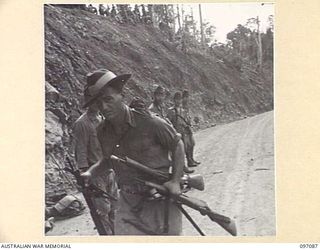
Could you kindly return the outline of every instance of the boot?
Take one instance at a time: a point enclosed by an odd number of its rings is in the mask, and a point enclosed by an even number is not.
[[[183,169],[184,172],[188,174],[192,173],[195,171],[188,168],[189,167],[184,166]]]
[[[188,167],[196,167],[197,165],[194,161],[192,156],[192,152],[189,148],[187,151],[186,149],[186,155],[187,163]]]
[[[197,165],[201,164],[202,163],[197,161],[193,159],[191,160]]]
[[[195,160],[194,161],[193,152],[193,148],[190,155],[192,156],[190,157],[193,163],[197,165],[198,165],[202,162],[199,162]]]
[[[187,163],[188,167],[195,167],[198,165],[191,159],[193,158],[189,157],[187,159]]]

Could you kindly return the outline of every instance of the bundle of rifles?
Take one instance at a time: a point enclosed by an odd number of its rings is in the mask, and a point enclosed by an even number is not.
[[[185,195],[186,191],[193,188],[202,191],[204,190],[204,181],[202,176],[198,174],[185,174],[182,176],[180,184],[183,191],[179,196],[170,196],[166,188],[162,184],[170,179],[170,174],[150,168],[128,157],[122,158],[112,155],[110,159],[117,162],[120,162],[145,174],[153,177],[158,182],[153,182],[142,179],[137,179],[137,181],[147,186],[152,190],[155,190],[154,195],[160,195],[169,198],[181,211],[190,222],[194,228],[198,231],[200,235],[204,236],[204,233],[193,219],[183,207],[186,206],[195,210],[199,211],[201,215],[209,217],[211,221],[215,222],[232,235],[236,237],[237,233],[235,222],[230,218],[212,211],[205,201]],[[91,199],[92,195],[99,195],[104,196],[114,201],[115,198],[92,184],[86,187],[78,169],[74,167],[69,158],[67,156],[67,161],[70,167],[64,169],[73,174],[77,181],[78,185],[80,185],[91,214],[94,223],[100,235],[107,235],[94,209],[90,209],[93,207]]]

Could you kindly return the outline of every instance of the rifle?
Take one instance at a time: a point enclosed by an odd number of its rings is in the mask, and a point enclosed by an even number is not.
[[[107,235],[107,232],[104,227],[101,221],[93,203],[91,197],[96,196],[105,196],[110,199],[114,200],[118,200],[117,199],[99,188],[92,184],[91,184],[87,187],[85,186],[83,178],[82,179],[80,171],[77,167],[76,169],[67,155],[66,159],[70,168],[64,168],[64,170],[71,173],[75,178],[77,182],[77,183],[80,187],[86,202],[90,211],[91,216],[99,235]]]
[[[162,183],[166,182],[170,180],[170,174],[154,169],[152,169],[128,157],[121,158],[117,156],[111,155],[110,158],[112,160],[123,163],[129,167],[133,167],[155,178],[161,183]],[[188,174],[184,174],[181,179],[180,184],[188,189],[189,188],[194,188],[199,190],[202,191],[204,190],[204,182],[203,177],[199,174],[194,174],[190,175]]]
[[[206,216],[208,216],[211,220],[215,222],[232,235],[236,237],[237,233],[235,222],[228,217],[219,214],[211,210],[206,202],[196,198],[190,197],[184,194],[182,194],[178,196],[171,196],[169,197],[175,201],[178,205],[185,205],[195,210],[199,211],[201,215]],[[138,181],[149,187],[157,189],[159,193],[165,196],[168,196],[169,194],[167,190],[164,186],[148,181],[140,180],[142,179],[137,179],[137,181]]]
[[[215,222],[232,235],[236,237],[237,233],[236,226],[234,221],[228,217],[216,213],[211,210],[206,202],[196,198],[190,197],[184,194],[180,194],[182,195],[169,197],[176,203],[178,207],[192,224],[198,231],[202,235],[204,235],[200,229],[195,223],[189,215],[186,215],[187,212],[180,205],[185,205],[200,212],[200,214],[204,216],[208,216],[211,220]],[[159,171],[150,168],[127,157],[123,159],[113,155],[109,158],[113,160],[119,161],[126,164],[130,167],[133,167],[145,173],[152,175],[153,177],[160,178],[160,182],[164,180],[169,181],[169,175]],[[149,187],[157,190],[161,195],[168,196],[170,195],[168,191],[164,186],[157,184],[153,182],[147,181],[137,178],[136,179],[137,181]],[[187,183],[187,185],[191,183]]]

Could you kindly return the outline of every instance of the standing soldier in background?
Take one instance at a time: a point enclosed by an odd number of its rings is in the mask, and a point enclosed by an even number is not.
[[[149,107],[148,109],[153,113],[164,119],[166,119],[166,115],[165,108],[163,104],[163,103],[165,96],[165,90],[162,86],[158,86],[154,91],[153,102]]]
[[[174,106],[170,107],[168,110],[167,118],[169,119],[176,131],[182,135],[182,139],[184,143],[184,147],[186,148],[185,142],[186,132],[186,126],[187,128],[186,122],[185,122],[183,117],[182,100],[182,95],[179,91],[174,94],[173,100],[174,102]],[[191,161],[189,162],[190,159],[187,158],[187,159],[188,167],[185,166],[184,168],[184,172],[188,173],[192,173],[195,171],[188,168],[189,167],[194,167],[197,165]]]
[[[195,161],[193,156],[194,152],[195,141],[194,138],[192,128],[192,120],[190,115],[189,104],[189,92],[186,90],[184,90],[182,96],[182,116],[186,125],[184,134],[183,138],[185,146],[185,151],[188,163],[188,166],[190,162],[190,166],[195,166],[200,164],[200,162]]]
[[[81,115],[77,120],[74,125],[75,151],[75,155],[77,166],[82,174],[86,171],[94,164],[100,160],[102,156],[102,152],[99,141],[98,141],[96,129],[99,123],[103,120],[100,114],[99,114],[97,105],[94,103],[88,107],[86,112]],[[108,235],[114,234],[114,224],[116,205],[114,201],[111,201],[104,197],[99,196],[97,197],[92,197],[93,204],[99,216],[104,228]],[[95,180],[93,184],[100,189],[114,197],[118,197],[118,188],[115,179],[115,172],[111,169],[104,169]],[[88,85],[85,88],[84,95],[85,103],[93,94]],[[90,76],[89,74],[87,77],[87,82],[89,82]]]

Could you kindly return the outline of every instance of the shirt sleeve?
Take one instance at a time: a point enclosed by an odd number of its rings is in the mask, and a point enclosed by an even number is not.
[[[174,151],[177,145],[181,138],[181,134],[177,133],[173,126],[169,124],[165,121],[157,117],[153,119],[155,119],[155,129],[156,137],[159,143],[165,148],[172,152]]]
[[[83,124],[79,122],[75,124],[74,128],[75,148],[75,155],[76,161],[78,168],[87,168],[89,167],[87,157],[88,152],[87,149],[88,144],[89,140],[89,135],[87,130],[84,124]]]
[[[167,119],[174,125],[175,124],[174,117],[174,111],[170,109],[169,109],[167,113]]]

